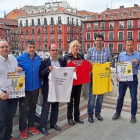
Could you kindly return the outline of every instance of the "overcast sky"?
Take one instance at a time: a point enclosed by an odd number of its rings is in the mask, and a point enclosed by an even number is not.
[[[93,12],[97,12],[99,13],[105,10],[106,8],[106,7],[114,9],[117,8],[119,8],[119,6],[124,5],[124,7],[130,7],[134,5],[135,4],[136,4],[140,5],[140,0],[67,0],[67,1],[70,5],[70,6],[75,8],[75,7],[79,10],[85,10]],[[52,0],[42,0],[38,1],[40,0],[0,0],[0,17],[2,17],[4,16],[4,12],[5,10],[6,14],[10,12],[11,10],[22,7],[26,5],[30,5],[39,6],[46,4],[44,3]],[[54,1],[63,1],[61,0],[53,0]]]

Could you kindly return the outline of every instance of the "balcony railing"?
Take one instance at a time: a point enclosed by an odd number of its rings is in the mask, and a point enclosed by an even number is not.
[[[61,42],[62,40],[63,39],[58,39],[58,42]]]
[[[54,33],[54,30],[51,30],[50,33]]]
[[[62,30],[58,30],[58,33],[62,33]]]
[[[55,22],[58,24],[62,24],[62,20],[59,20]]]
[[[50,25],[54,25],[54,21],[50,21]]]

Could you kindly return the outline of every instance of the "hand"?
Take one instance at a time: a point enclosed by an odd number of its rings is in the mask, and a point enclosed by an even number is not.
[[[16,72],[21,72],[23,69],[21,67],[17,67],[16,70]]]
[[[136,59],[133,59],[130,61],[136,65],[140,65],[139,64]]]
[[[9,98],[7,94],[4,92],[0,95],[1,100],[5,100]]]
[[[39,93],[42,93],[42,88],[39,88]]]
[[[120,81],[120,79],[119,81],[117,77],[116,80],[119,84]]]
[[[53,68],[53,66],[49,66],[49,67],[50,72]]]

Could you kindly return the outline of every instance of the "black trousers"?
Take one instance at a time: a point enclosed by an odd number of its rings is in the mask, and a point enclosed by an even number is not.
[[[1,100],[0,98],[0,140],[10,140],[12,132],[13,123],[13,119],[15,116],[16,111],[17,107],[18,99],[13,99]]]
[[[67,119],[70,120],[68,119],[73,119],[73,114],[72,116],[73,110],[73,101],[74,103],[74,118],[75,120],[79,118],[80,112],[79,108],[80,100],[81,91],[82,85],[76,85],[74,86],[73,86],[71,94],[71,98],[69,103],[67,105]]]
[[[57,123],[59,108],[59,102],[51,103],[47,101],[47,96],[43,96],[43,102],[41,115],[39,127],[41,130],[41,128],[45,128],[47,124],[49,112],[50,106],[51,106],[50,122],[50,125],[53,125]]]
[[[19,101],[19,114],[20,112],[19,119],[19,129],[20,131],[25,130],[26,130],[27,126],[27,117],[28,119],[28,127],[32,127],[34,126],[34,122],[36,109],[36,105],[38,100],[39,90],[40,89],[35,89],[37,90],[29,91],[25,91],[26,97],[20,98]]]

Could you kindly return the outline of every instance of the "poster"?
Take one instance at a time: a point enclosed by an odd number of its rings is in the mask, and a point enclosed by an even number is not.
[[[11,98],[16,98],[25,97],[25,72],[23,71],[21,72],[17,72],[19,73],[13,72],[7,73],[7,82],[8,80],[7,87],[7,95],[9,96],[9,100]]]
[[[119,81],[133,81],[133,73],[132,66],[132,62],[124,62],[120,63],[117,63],[117,76]]]

